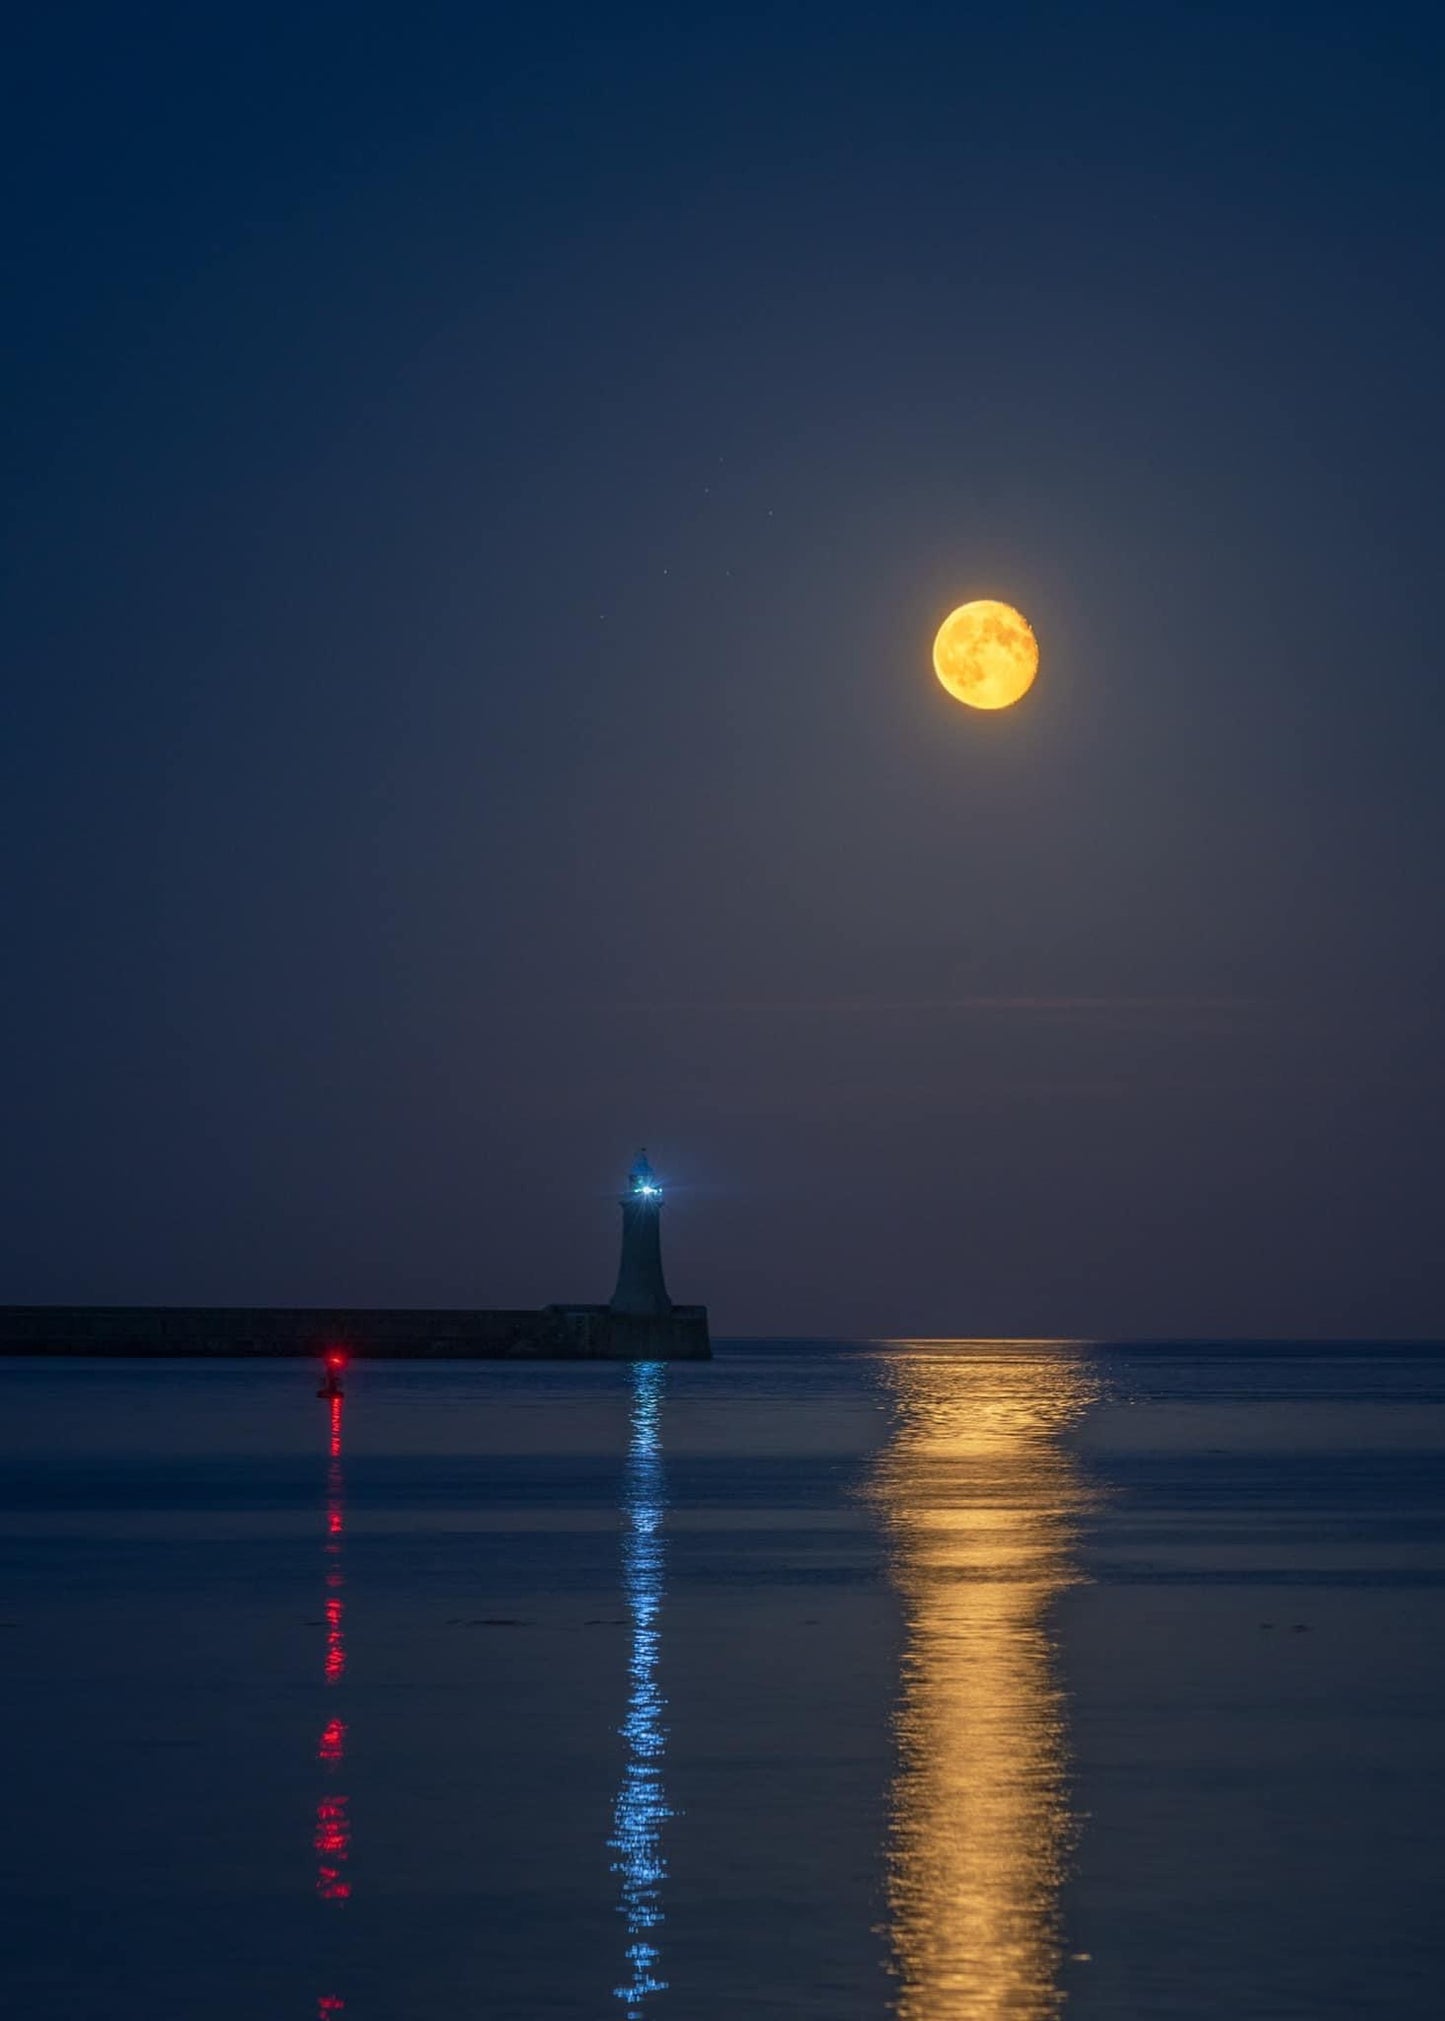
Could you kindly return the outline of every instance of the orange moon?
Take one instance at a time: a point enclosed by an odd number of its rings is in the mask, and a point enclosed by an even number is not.
[[[940,626],[933,645],[933,663],[939,681],[953,697],[971,707],[986,710],[1000,710],[1015,704],[1032,686],[1038,669],[1039,653],[1035,634],[1022,614],[1005,603],[986,599],[973,601],[954,609]]]

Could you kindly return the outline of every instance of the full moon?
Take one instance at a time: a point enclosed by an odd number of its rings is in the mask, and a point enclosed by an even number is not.
[[[986,710],[1001,710],[1017,702],[1034,683],[1040,657],[1034,633],[1023,615],[1005,603],[986,599],[973,601],[953,610],[940,627],[933,644],[933,663],[939,681],[952,696],[971,707]]]

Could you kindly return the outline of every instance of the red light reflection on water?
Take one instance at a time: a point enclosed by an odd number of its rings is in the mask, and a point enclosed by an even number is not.
[[[337,1684],[344,1673],[346,1661],[342,1618],[343,1614],[343,1603],[339,1596],[332,1596],[326,1602],[327,1638],[325,1660],[325,1680],[328,1685]]]
[[[326,1490],[326,1554],[340,1559],[344,1534],[344,1492],[342,1434],[344,1401],[340,1396],[329,1399],[330,1414]],[[325,1680],[328,1686],[337,1684],[344,1674],[346,1663],[343,1620],[344,1604],[341,1595],[343,1574],[339,1563],[328,1568],[326,1583],[329,1592],[324,1606],[327,1631],[325,1658]]]
[[[326,1480],[326,1540],[324,1549],[329,1561],[326,1573],[324,1680],[328,1689],[340,1683],[346,1671],[342,1555],[344,1531],[343,1398],[329,1398],[328,1466]],[[349,1859],[351,1839],[348,1796],[327,1792],[318,1801],[314,1838],[317,1861],[316,1889],[322,1899],[343,1902],[350,1899],[351,1885],[343,1872]],[[323,1727],[317,1747],[317,1758],[333,1773],[345,1759],[346,1724],[338,1717],[332,1716]],[[339,2012],[344,2003],[335,1996],[322,1996],[320,2013]],[[327,1357],[334,1367],[339,1358]]]
[[[324,1796],[318,1805],[316,1830],[314,1843],[318,1855],[317,1888],[323,1899],[344,1901],[350,1898],[351,1886],[342,1873],[349,1856],[351,1837],[347,1796]]]
[[[325,2021],[325,2017],[340,2013],[344,2010],[345,2003],[342,1998],[332,1995],[321,1995],[318,2001],[318,2021]]]

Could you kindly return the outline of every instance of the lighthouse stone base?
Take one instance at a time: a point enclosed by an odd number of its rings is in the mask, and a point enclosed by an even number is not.
[[[621,1313],[606,1305],[547,1307],[547,1317],[554,1318],[570,1343],[564,1352],[578,1357],[633,1360],[706,1359],[711,1357],[707,1312],[704,1306],[673,1306],[668,1311],[652,1314]]]

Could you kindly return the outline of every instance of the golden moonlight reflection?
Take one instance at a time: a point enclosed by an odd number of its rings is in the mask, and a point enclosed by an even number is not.
[[[919,1342],[890,1344],[885,1368],[896,1411],[895,1430],[871,1483],[891,1533],[906,1626],[889,1867],[889,1896],[902,2021],[1049,2021],[1061,2011],[1059,1890],[1071,1843],[1064,1697],[1057,1675],[1047,1613],[1056,1596],[1079,1577],[1072,1560],[1077,1520],[1089,1500],[1084,1476],[1060,1438],[1093,1399],[1095,1383],[1079,1352],[1066,1343]]]

